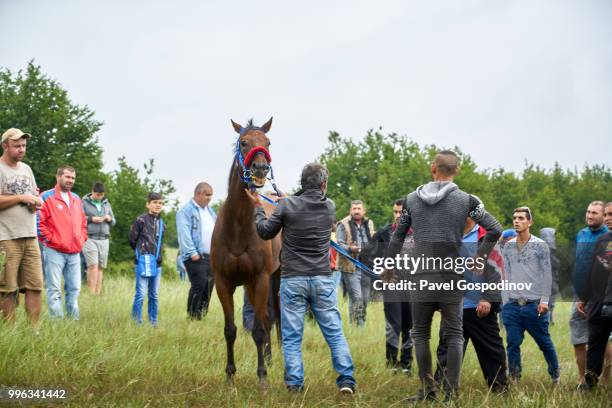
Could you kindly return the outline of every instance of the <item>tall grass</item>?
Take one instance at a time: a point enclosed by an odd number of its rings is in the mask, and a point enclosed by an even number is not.
[[[289,394],[284,389],[282,359],[275,339],[273,346],[273,361],[268,370],[270,388],[266,393],[259,390],[256,374],[256,355],[253,341],[241,328],[242,292],[238,291],[235,298],[239,334],[236,343],[237,374],[234,388],[225,384],[225,342],[223,336],[223,317],[218,299],[214,295],[208,316],[202,322],[190,322],[186,317],[186,299],[189,283],[180,281],[161,279],[159,328],[155,329],[146,323],[139,327],[129,318],[134,287],[133,279],[121,276],[105,279],[101,298],[91,297],[84,286],[80,299],[81,321],[50,321],[45,309],[39,335],[35,334],[27,323],[21,305],[15,327],[0,323],[0,385],[26,387],[63,388],[68,390],[67,406],[348,406],[374,407],[403,406],[403,398],[416,393],[418,386],[417,376],[394,375],[384,367],[384,321],[382,303],[372,303],[368,310],[368,321],[364,328],[349,327],[346,320],[347,304],[340,298],[345,330],[355,363],[358,391],[354,398],[340,397],[335,386],[329,351],[316,325],[310,322],[305,327],[303,354],[305,362],[306,388],[303,394]],[[568,332],[569,304],[559,304],[555,312],[557,323],[551,329],[561,362],[562,378],[560,387],[552,390],[543,356],[528,335],[523,346],[524,379],[507,395],[497,396],[488,393],[473,349],[469,346],[462,370],[462,393],[457,405],[478,407],[527,406],[597,407],[610,405],[610,393],[604,389],[588,395],[579,394],[575,389],[577,378]],[[434,333],[432,347],[438,342]]]

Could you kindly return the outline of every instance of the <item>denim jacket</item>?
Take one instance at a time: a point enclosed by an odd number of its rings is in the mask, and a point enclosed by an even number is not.
[[[183,260],[189,260],[192,255],[205,253],[202,241],[201,221],[197,204],[191,200],[186,204],[177,212],[176,221],[180,253]],[[216,220],[216,213],[209,205],[203,210],[209,211],[213,219]]]

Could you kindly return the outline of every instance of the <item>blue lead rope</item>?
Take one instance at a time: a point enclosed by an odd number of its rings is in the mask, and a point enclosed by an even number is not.
[[[364,264],[360,261],[352,257],[337,243],[330,239],[330,246],[337,251],[337,253],[345,257],[358,268],[365,272],[370,278],[377,279],[381,277],[377,274],[370,268]],[[259,193],[259,196],[269,203],[276,206],[279,205],[275,201]]]

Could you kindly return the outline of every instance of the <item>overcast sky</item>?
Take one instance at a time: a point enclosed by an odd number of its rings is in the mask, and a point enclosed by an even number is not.
[[[224,197],[235,135],[229,118],[242,123],[252,116],[259,124],[274,116],[271,151],[277,180],[284,190],[295,188],[301,167],[325,150],[329,129],[359,140],[371,127],[406,135],[421,144],[458,145],[483,168],[523,169],[525,160],[549,167],[557,160],[563,167],[581,167],[586,163],[610,163],[612,118],[612,0],[542,1],[455,0],[441,1],[166,1],[48,1],[0,0],[0,65],[16,71],[33,58],[43,71],[63,85],[75,103],[88,105],[105,124],[100,133],[106,169],[115,169],[118,156],[125,155],[131,164],[139,166],[149,157],[157,160],[156,176],[173,179],[182,202],[191,195],[194,185],[202,179],[212,183],[217,199]]]

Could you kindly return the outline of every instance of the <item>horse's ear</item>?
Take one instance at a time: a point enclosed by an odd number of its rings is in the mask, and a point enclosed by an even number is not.
[[[261,126],[261,131],[262,129],[263,133],[267,133],[270,129],[272,124],[273,117],[271,117],[268,122]]]
[[[235,122],[231,119],[230,118],[233,127],[234,129],[237,133],[241,134],[242,130],[243,129],[241,125]]]

